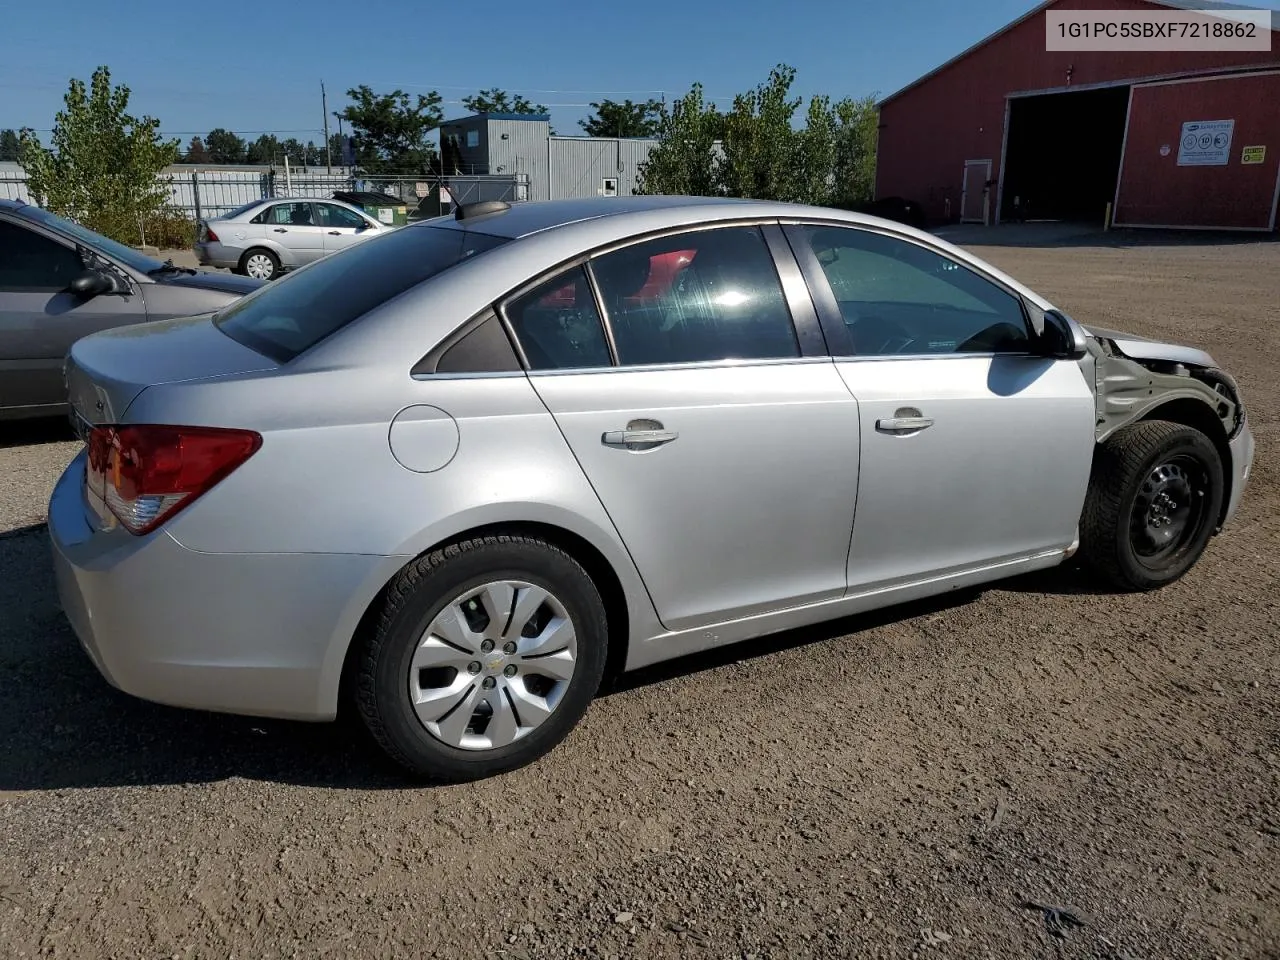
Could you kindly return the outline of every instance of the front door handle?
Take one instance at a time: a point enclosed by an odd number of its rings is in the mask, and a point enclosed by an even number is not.
[[[672,442],[678,438],[678,432],[665,429],[662,423],[651,420],[639,420],[630,422],[626,429],[603,432],[601,439],[602,445],[631,450],[645,450],[655,448]]]
[[[891,418],[884,418],[876,420],[876,429],[880,432],[900,435],[914,433],[929,428],[935,421],[931,418],[920,416],[900,416]]]
[[[287,229],[282,227],[274,228],[274,232],[282,233],[286,233]]]
[[[328,231],[328,235],[335,236],[341,236],[340,231],[336,230]]]

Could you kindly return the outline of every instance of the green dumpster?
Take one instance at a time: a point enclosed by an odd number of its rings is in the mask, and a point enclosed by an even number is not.
[[[408,208],[405,202],[390,194],[371,191],[335,191],[331,197],[355,206],[382,223],[398,226],[408,224]]]

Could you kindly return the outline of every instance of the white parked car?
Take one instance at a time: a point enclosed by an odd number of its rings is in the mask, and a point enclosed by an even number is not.
[[[226,214],[199,222],[194,250],[201,265],[220,267],[258,279],[266,280],[394,228],[371,217],[354,206],[337,200],[278,198],[253,201]]]

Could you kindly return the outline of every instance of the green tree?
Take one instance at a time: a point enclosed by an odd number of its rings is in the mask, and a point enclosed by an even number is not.
[[[0,162],[11,162],[19,160],[21,147],[19,136],[13,129],[6,129],[0,132]]]
[[[796,197],[798,139],[791,123],[803,100],[790,97],[790,89],[795,77],[795,68],[780,64],[771,71],[768,80],[752,91],[735,96],[731,110],[726,116],[719,179],[725,193],[737,197],[790,201]]]
[[[548,114],[548,109],[545,105],[533,103],[520,94],[512,95],[498,88],[481,89],[477,94],[462,98],[462,105],[473,113],[503,113],[527,115]]]
[[[842,206],[853,206],[873,199],[879,117],[875,93],[859,99],[846,98],[836,104],[834,110],[836,120],[832,204]]]
[[[73,78],[64,99],[64,109],[57,113],[51,138],[52,149],[45,148],[29,129],[21,134],[21,162],[27,174],[29,189],[36,203],[124,243],[142,240],[146,222],[162,217],[170,200],[169,186],[161,176],[164,168],[179,158],[179,141],[161,138],[158,120],[148,116],[137,118],[128,113],[129,87],[112,85],[107,66],[96,68],[89,83]]]
[[[677,195],[719,195],[722,191],[719,183],[716,143],[724,131],[725,116],[704,101],[702,85],[695,83],[687,94],[661,113],[657,132],[658,142],[650,152],[645,163],[641,165],[637,193]]]
[[[440,95],[434,91],[414,98],[398,89],[388,94],[375,94],[367,84],[346,91],[351,103],[336,115],[350,124],[357,167],[368,173],[405,174],[423,174],[431,172],[437,165],[435,147],[426,137],[443,119]]]
[[[193,136],[190,141],[183,159],[186,163],[208,163],[212,161],[209,152],[201,138],[198,136]]]
[[[245,163],[247,148],[245,141],[237,135],[223,128],[215,128],[209,132],[204,142],[212,163],[229,165]]]
[[[657,136],[663,107],[660,101],[651,99],[641,103],[635,103],[629,99],[619,102],[606,99],[590,103],[595,113],[586,119],[579,121],[579,125],[589,137],[624,137],[645,138]]]
[[[344,135],[337,133],[331,133],[329,137],[329,153],[332,165],[339,166],[343,164],[343,154],[342,152]],[[327,158],[323,154],[321,150],[321,162],[326,162]]]
[[[282,145],[276,136],[269,134],[262,134],[247,147],[246,159],[249,164],[268,165],[282,165],[284,156]]]

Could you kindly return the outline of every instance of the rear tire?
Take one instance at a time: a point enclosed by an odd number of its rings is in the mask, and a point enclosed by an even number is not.
[[[273,252],[264,248],[252,248],[243,255],[239,263],[238,272],[246,276],[266,281],[274,280],[281,273],[281,265],[278,256]]]
[[[1224,493],[1224,469],[1219,451],[1205,434],[1191,427],[1166,421],[1144,421],[1122,428],[1097,449],[1081,521],[1080,558],[1113,586],[1123,591],[1148,591],[1179,580],[1198,560],[1216,528]]]
[[[480,779],[530,764],[560,743],[582,717],[600,685],[607,653],[607,620],[602,599],[587,572],[562,549],[537,539],[514,536],[490,536],[464,541],[427,554],[407,566],[390,585],[375,629],[358,655],[354,689],[357,708],[371,736],[392,759],[417,777],[441,783]]]

